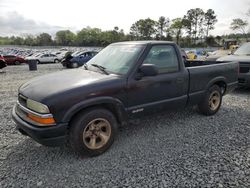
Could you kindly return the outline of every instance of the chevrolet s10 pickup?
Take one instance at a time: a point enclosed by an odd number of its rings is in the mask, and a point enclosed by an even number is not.
[[[117,127],[128,119],[169,109],[183,108],[187,106],[197,105],[200,112],[205,115],[213,115],[219,110],[222,100],[222,96],[236,88],[238,83],[239,65],[236,61],[227,63],[219,62],[188,61],[184,59],[178,46],[174,42],[158,41],[133,41],[131,42],[123,42],[111,44],[105,48],[81,68],[72,70],[62,71],[35,78],[20,86],[18,96],[18,100],[12,111],[12,116],[20,132],[31,137],[36,141],[44,145],[51,146],[57,146],[67,142],[79,155],[95,156],[105,152],[112,144],[117,133]]]

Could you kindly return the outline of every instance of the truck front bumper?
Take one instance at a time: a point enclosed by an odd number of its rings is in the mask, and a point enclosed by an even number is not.
[[[13,119],[17,126],[17,130],[22,133],[22,134],[27,135],[32,138],[39,143],[43,145],[50,146],[57,146],[62,145],[64,144],[66,140],[68,123],[63,123],[57,124],[53,126],[47,127],[41,127],[35,126],[31,124],[26,122],[19,117],[16,113],[15,110],[15,106],[12,111],[12,119]]]

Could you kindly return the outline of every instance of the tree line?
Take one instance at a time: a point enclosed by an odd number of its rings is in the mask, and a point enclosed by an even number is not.
[[[6,37],[0,37],[0,44],[7,45],[16,45],[39,46],[105,46],[114,42],[134,40],[168,40],[177,42],[179,45],[187,47],[210,45],[216,45],[216,39],[222,38],[219,36],[214,37],[208,34],[213,29],[215,24],[218,20],[214,10],[210,9],[205,11],[200,8],[189,9],[184,16],[170,20],[169,18],[162,16],[157,20],[154,20],[150,18],[141,19],[133,23],[128,34],[125,34],[123,30],[115,26],[112,30],[102,31],[101,29],[88,27],[83,29],[76,33],[69,30],[62,30],[57,32],[54,38],[47,33],[42,33],[36,36],[32,35],[27,35],[22,37],[18,36]],[[239,31],[243,34],[247,40],[248,36],[246,29],[248,22],[239,18],[237,18],[232,20],[230,27],[232,30]],[[250,18],[250,9],[248,14]]]

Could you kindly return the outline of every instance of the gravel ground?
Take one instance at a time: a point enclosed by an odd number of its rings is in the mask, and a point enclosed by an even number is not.
[[[15,126],[11,119],[11,110],[17,98],[17,90],[20,85],[33,77],[51,72],[63,70],[60,65],[50,65],[39,65],[38,71],[29,72],[27,65],[6,67],[6,73],[0,74],[0,182],[0,187],[127,187],[250,187],[250,90],[239,89],[224,98],[221,110],[215,116],[207,117],[197,114],[195,109],[191,108],[176,112],[165,112],[160,114],[131,121],[125,126],[120,128],[117,138],[110,150],[100,156],[93,158],[81,158],[76,155],[67,147],[49,148],[36,143],[32,139],[23,136],[15,130]]]

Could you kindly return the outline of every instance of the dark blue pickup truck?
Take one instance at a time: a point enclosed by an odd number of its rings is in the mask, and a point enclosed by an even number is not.
[[[45,145],[52,146],[63,144],[68,141],[73,149],[82,155],[96,156],[102,153],[108,149],[112,144],[117,133],[117,127],[128,119],[169,109],[183,108],[189,105],[198,105],[199,111],[205,115],[213,115],[219,110],[222,100],[222,96],[234,89],[238,83],[238,74],[239,66],[237,62],[226,63],[197,61],[197,62],[186,61],[182,56],[178,46],[174,42],[158,41],[137,41],[133,42],[124,42],[111,44],[100,52],[85,65],[77,69],[59,72],[36,78],[24,84],[19,88],[18,101],[13,109],[12,116],[17,125],[17,129],[22,133],[31,137],[38,142]]]

